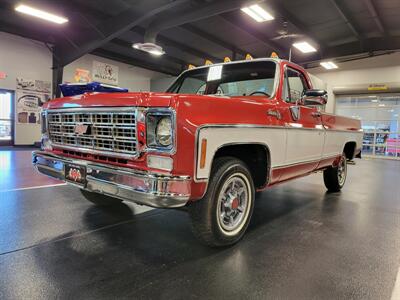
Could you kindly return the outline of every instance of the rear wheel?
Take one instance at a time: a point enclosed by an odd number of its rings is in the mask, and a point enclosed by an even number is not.
[[[90,192],[86,190],[81,189],[81,192],[84,197],[89,201],[98,206],[107,206],[116,205],[122,202],[122,200],[108,196],[103,194],[92,192]]]
[[[217,158],[213,166],[207,191],[204,197],[200,200],[189,205],[189,212],[191,216],[193,232],[197,238],[207,245],[214,247],[231,245],[239,241],[244,234],[249,224],[253,211],[254,205],[255,191],[252,177],[246,165],[241,161],[235,158],[227,157]]]
[[[325,186],[327,187],[328,191],[335,192],[337,192],[341,190],[345,183],[347,176],[347,162],[346,155],[343,153],[337,166],[333,167],[332,166],[326,169],[323,174]]]

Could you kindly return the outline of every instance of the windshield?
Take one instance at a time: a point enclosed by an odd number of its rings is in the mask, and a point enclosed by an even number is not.
[[[193,69],[182,74],[171,86],[167,91],[171,93],[190,94],[213,94],[229,96],[247,96],[251,95],[258,96],[271,96],[274,91],[274,83],[276,68],[276,63],[273,61],[249,61],[249,62],[215,65],[205,68]]]

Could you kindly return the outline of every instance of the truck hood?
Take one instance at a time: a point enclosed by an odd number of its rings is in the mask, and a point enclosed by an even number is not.
[[[59,98],[54,99],[44,104],[43,108],[48,109],[78,108],[89,107],[116,107],[131,106],[154,107],[166,107],[170,106],[172,99],[175,95],[174,94],[164,93],[138,92],[118,93],[86,93],[81,95]]]

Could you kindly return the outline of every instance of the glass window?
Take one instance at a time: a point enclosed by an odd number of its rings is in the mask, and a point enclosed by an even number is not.
[[[336,114],[360,119],[362,123],[362,127],[364,131],[363,146],[363,153],[367,155],[383,156],[388,157],[400,158],[400,95],[395,93],[391,94],[365,95],[356,96],[343,95],[337,96],[336,109]]]
[[[283,98],[286,102],[295,103],[301,99],[307,89],[307,86],[306,81],[302,73],[290,68],[287,68],[286,72],[285,77],[284,89]]]
[[[231,96],[247,96],[251,95],[258,96],[271,96],[274,92],[274,87],[276,68],[275,61],[251,61],[239,63],[233,63],[223,64],[220,76],[214,80],[208,80],[208,74],[212,67],[203,67],[187,71],[181,74],[167,91],[171,93],[190,94],[213,94]]]

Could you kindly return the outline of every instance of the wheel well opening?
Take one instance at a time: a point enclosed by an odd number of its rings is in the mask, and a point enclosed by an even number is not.
[[[345,153],[347,159],[352,160],[354,158],[356,147],[356,142],[347,142],[345,145],[344,149],[344,153]]]
[[[214,159],[218,157],[231,156],[243,161],[248,167],[250,171],[256,188],[260,188],[266,185],[268,180],[270,165],[270,155],[269,150],[266,146],[258,144],[240,144],[238,145],[228,145],[221,148],[216,152]]]

